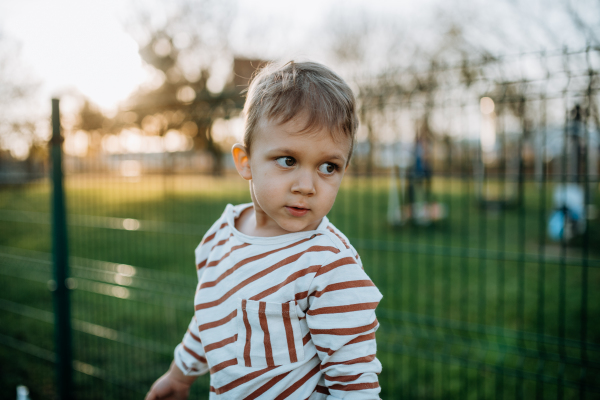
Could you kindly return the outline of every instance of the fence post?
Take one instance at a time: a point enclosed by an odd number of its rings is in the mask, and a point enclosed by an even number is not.
[[[67,238],[66,217],[63,186],[62,161],[62,142],[59,107],[59,99],[52,99],[52,135],[51,144],[53,193],[52,194],[52,238],[54,273],[53,296],[55,320],[54,334],[57,358],[56,360],[57,392],[61,400],[72,400],[72,357],[69,289],[68,284],[68,259]]]

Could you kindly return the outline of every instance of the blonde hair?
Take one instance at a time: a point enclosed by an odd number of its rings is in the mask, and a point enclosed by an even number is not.
[[[249,87],[244,107],[245,123],[244,146],[250,155],[253,137],[262,118],[273,121],[279,124],[285,124],[301,113],[306,113],[306,124],[300,132],[307,132],[317,128],[327,128],[335,140],[341,137],[349,137],[351,141],[349,160],[353,149],[354,139],[358,126],[355,99],[351,89],[342,78],[325,66],[314,62],[303,62],[297,63],[291,61],[283,65],[269,64],[261,69],[252,81]]]

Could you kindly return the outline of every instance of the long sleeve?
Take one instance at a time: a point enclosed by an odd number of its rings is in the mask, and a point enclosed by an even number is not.
[[[309,308],[306,313],[307,323],[321,362],[321,371],[330,394],[327,400],[342,399],[379,399],[380,389],[377,376],[381,371],[381,364],[376,357],[375,332],[379,325],[375,315],[375,309],[382,297],[380,292],[362,269],[356,256],[351,250],[347,249],[329,259],[322,265],[312,281],[309,292]]]
[[[194,315],[191,320],[181,343],[175,348],[174,355],[175,362],[179,369],[186,375],[200,375],[205,374],[209,370],[204,349],[199,334],[199,325],[195,315]],[[201,242],[195,251],[195,259],[197,275],[199,282],[205,269],[204,267],[211,247],[214,243],[217,232],[224,227],[223,218],[219,218],[213,225],[204,236]],[[199,283],[196,292],[200,285]]]
[[[198,334],[198,324],[194,315],[191,321],[181,343],[175,348],[174,355],[175,362],[179,369],[186,375],[200,375],[205,374],[209,370],[202,343]]]

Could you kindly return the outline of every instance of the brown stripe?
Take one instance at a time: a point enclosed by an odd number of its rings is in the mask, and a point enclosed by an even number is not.
[[[233,343],[237,340],[238,335],[236,334],[228,338],[226,338],[218,342],[212,343],[208,345],[204,346],[205,353],[222,347],[223,347],[228,344]]]
[[[358,373],[360,374],[353,375],[333,376],[329,376],[325,374],[323,374],[324,379],[331,381],[342,382],[348,382],[353,381],[357,379],[364,374],[362,373]]]
[[[249,374],[235,380],[225,385],[220,387],[213,390],[216,394],[222,394],[254,379],[278,367],[267,367],[267,368],[253,372]]]
[[[339,306],[324,307],[307,311],[307,315],[318,315],[327,314],[344,313],[365,310],[374,310],[377,306],[379,302],[371,302],[367,303],[351,304],[347,305]]]
[[[315,292],[311,294],[312,296],[319,297],[323,294],[327,292],[347,289],[360,287],[364,287],[375,286],[371,280],[357,280],[355,281],[351,281],[341,282],[333,284],[326,286],[323,290]]]
[[[263,339],[265,351],[267,366],[272,367],[270,366],[275,366],[275,362],[274,364],[272,349],[268,325],[265,313],[266,307],[266,302],[259,302],[259,320],[262,331],[263,329],[264,336],[263,334],[264,339]]]
[[[215,247],[220,246],[226,243],[232,236],[233,238],[233,233],[231,233],[230,236],[225,239],[223,239],[216,243],[211,249],[211,251],[214,250]]]
[[[340,335],[353,335],[362,333],[367,331],[376,327],[378,322],[376,318],[372,323],[367,325],[353,328],[345,328],[323,329],[310,329],[311,334],[319,334]]]
[[[206,237],[201,241],[201,245],[205,244],[206,243],[211,241],[216,235],[216,233],[219,231],[216,231],[210,235]]]
[[[248,321],[248,313],[246,310],[246,300],[242,300],[242,313],[244,322],[244,326],[246,329],[246,342],[244,345],[244,363],[246,367],[250,367],[253,365],[250,361],[250,341],[252,338],[252,328],[250,325],[250,321]]]
[[[251,333],[252,335],[251,327],[249,323],[246,307],[247,300],[243,299],[242,304],[243,320],[246,331],[246,338],[243,355],[246,368],[247,367],[251,367],[250,351],[251,341]]]
[[[274,386],[280,381],[286,377],[291,371],[289,371],[285,373],[277,376],[273,378],[246,397],[245,396],[244,400],[251,400],[255,399],[266,392],[267,391]]]
[[[251,297],[250,300],[259,300],[264,298],[271,294],[276,292],[280,289],[288,284],[293,282],[297,279],[310,273],[313,273],[318,271],[320,267],[319,265],[314,265],[316,266],[311,266],[305,269],[297,271],[287,277],[284,281],[279,284],[267,289],[260,293],[256,295]]]
[[[321,386],[322,385],[317,385],[315,391],[322,394],[326,394],[329,395],[330,393],[327,387]]]
[[[334,350],[327,348],[316,345],[315,344],[316,349],[321,352],[326,353],[330,356],[335,352]]]
[[[282,303],[282,313],[288,348],[289,352],[290,362],[294,363],[298,361],[295,347],[293,331],[290,314],[290,303]]]
[[[307,344],[310,340],[311,339],[311,335],[309,331],[304,337],[303,340],[303,346]]]
[[[192,338],[198,342],[201,343],[201,341],[199,337],[192,333],[190,329],[188,327],[187,331]]]
[[[205,282],[201,285],[200,289],[208,287],[212,287],[216,286],[219,282],[243,266],[249,263],[260,259],[268,256],[275,253],[299,245],[311,239],[307,238],[287,246],[267,252],[263,253],[247,258],[236,263],[233,267],[226,271],[221,275],[214,281],[209,282]]]
[[[205,260],[201,262],[198,264],[197,265],[197,270],[199,270],[205,266],[207,262],[207,259],[205,259]]]
[[[243,243],[243,244],[231,247],[231,249],[221,257],[221,259],[212,261],[207,264],[207,268],[216,266],[222,261],[226,258],[234,251],[245,247],[250,246],[250,243]]]
[[[225,317],[219,320],[201,325],[199,327],[199,331],[201,331],[217,327],[223,325],[231,320],[237,316],[237,309]]]
[[[318,364],[302,378],[290,386],[273,400],[282,400],[289,397],[293,393],[300,387],[305,383],[312,377],[319,372],[319,364]]]
[[[344,385],[338,384],[330,386],[328,387],[333,390],[352,391],[357,390],[374,389],[379,388],[379,386],[378,382],[374,382],[370,383],[360,383]]]
[[[346,265],[357,264],[354,258],[350,257],[344,257],[329,264],[325,266],[322,266],[318,272],[315,277],[322,275],[338,267]]]
[[[374,360],[376,356],[377,355],[374,354],[370,355],[345,361],[335,362],[331,362],[324,364],[322,364],[320,368],[323,369],[327,368],[334,365],[350,365],[360,363],[366,363],[370,362]]]
[[[296,293],[295,296],[295,300],[298,301],[300,300],[308,297],[308,291],[303,291],[305,292]]]
[[[215,232],[207,237],[204,238],[201,243],[202,244],[209,242],[215,237],[219,230],[220,230],[227,226],[228,224],[229,223],[225,222],[220,225],[220,227]]]
[[[182,343],[183,349],[199,361],[203,363],[206,363],[207,361],[205,357],[201,356],[192,350],[185,346],[186,345]]]
[[[346,248],[348,249],[350,248],[344,239],[331,228],[331,226],[327,226],[328,231],[329,230],[340,239]]]
[[[197,304],[195,307],[196,310],[207,309],[219,305],[225,301],[239,290],[249,284],[259,279],[280,268],[297,260],[303,255],[308,252],[331,251],[335,253],[339,253],[339,250],[333,247],[325,246],[313,246],[301,252],[288,257],[268,268],[263,270],[241,282],[230,290],[217,300],[206,303]]]
[[[359,336],[345,344],[348,345],[370,340],[375,340],[375,332],[371,332],[371,333]]]
[[[232,359],[225,361],[218,364],[214,366],[210,369],[210,373],[213,374],[230,366],[237,365],[237,359]]]

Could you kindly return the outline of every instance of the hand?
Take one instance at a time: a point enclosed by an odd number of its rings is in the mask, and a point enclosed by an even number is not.
[[[190,387],[197,377],[184,375],[173,362],[169,370],[165,374],[155,381],[146,396],[144,400],[187,400],[189,395]]]

